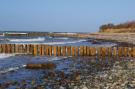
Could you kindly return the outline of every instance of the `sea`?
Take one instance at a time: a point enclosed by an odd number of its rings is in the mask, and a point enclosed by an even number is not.
[[[51,62],[56,64],[55,72],[56,71],[63,71],[68,74],[73,68],[69,68],[72,66],[70,65],[74,65],[74,61],[71,59],[78,59],[80,58],[64,57],[58,57],[50,56],[52,57],[44,56],[39,56],[23,55],[8,54],[0,53],[0,84],[11,81],[15,81],[20,82],[24,80],[28,82],[29,82],[34,79],[38,81],[39,85],[41,83],[40,79],[45,75],[46,71],[52,71],[50,70],[35,70],[27,69],[25,68],[27,63],[38,63]],[[103,46],[110,47],[116,45],[115,43],[107,42],[101,42],[95,43],[92,41],[96,39],[86,38],[78,38],[60,37],[42,36],[6,36],[3,34],[1,34],[0,37],[0,44],[39,44],[56,45],[63,45],[80,46],[84,46],[101,47],[105,47]],[[11,86],[7,89],[15,89],[15,86]],[[81,65],[78,65],[76,62],[76,68]],[[78,33],[73,33],[76,34]],[[64,34],[63,32],[62,34]]]

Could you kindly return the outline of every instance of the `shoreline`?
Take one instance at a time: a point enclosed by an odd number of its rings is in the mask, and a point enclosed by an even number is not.
[[[135,38],[135,33],[76,33],[72,34],[74,33],[71,34],[66,32],[64,33],[59,33],[53,32],[55,33],[51,32],[53,33],[45,32],[40,33],[42,32],[28,32],[25,34],[21,34],[21,31],[19,34],[18,31],[15,35],[15,33],[13,34],[9,33],[11,34],[6,34],[5,32],[5,36],[14,36],[12,37],[19,36],[27,36],[27,37],[31,36],[35,37],[33,36],[43,36],[58,37],[63,37],[76,38],[80,38],[91,39],[98,40],[104,42],[106,41],[111,42],[118,43],[118,45],[126,46],[130,47],[128,46],[135,46],[135,41],[134,36]]]

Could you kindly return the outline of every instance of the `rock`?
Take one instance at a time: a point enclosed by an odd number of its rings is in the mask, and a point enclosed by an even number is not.
[[[67,89],[65,88],[62,86],[61,85],[59,89]]]
[[[78,89],[77,85],[76,87],[75,85],[73,89]]]
[[[88,89],[86,86],[81,89]]]
[[[81,76],[79,74],[77,77],[76,75],[76,79],[78,82],[81,78]]]
[[[38,64],[31,63],[27,64],[26,63],[26,68],[29,69],[52,69],[56,68],[56,65],[53,63],[42,63]]]

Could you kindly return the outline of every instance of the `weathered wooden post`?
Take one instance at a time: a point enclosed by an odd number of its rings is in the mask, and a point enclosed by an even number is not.
[[[3,53],[8,53],[8,46],[9,45],[5,44],[5,52]]]
[[[19,45],[17,44],[15,44],[15,53],[18,53],[19,51]]]
[[[87,56],[90,56],[90,47],[87,46],[86,48],[87,54]]]
[[[53,46],[53,55],[56,56],[57,56],[57,46]]]
[[[75,56],[75,47],[73,46],[71,46],[71,52],[72,56]]]
[[[123,49],[122,51],[122,47],[118,47],[118,57],[122,57],[123,54],[122,53]]]
[[[105,58],[106,56],[106,48],[102,47],[101,50],[101,54],[102,58]]]
[[[45,55],[48,56],[49,54],[49,50],[48,45],[45,45]]]
[[[117,48],[115,47],[113,47],[113,57],[116,58],[117,56]]]
[[[83,56],[87,56],[87,47],[86,46],[82,47],[84,48]]]
[[[34,46],[35,45],[29,44],[29,53],[31,53],[32,54],[34,50]]]
[[[49,56],[52,56],[52,46],[50,46],[52,45],[48,46],[49,50]]]
[[[82,46],[80,46],[80,56],[83,56],[84,54],[84,47]]]
[[[108,58],[111,58],[112,56],[112,48],[108,47],[107,50],[107,54]]]
[[[132,54],[134,58],[135,56],[135,47],[133,47],[132,51],[133,49]]]
[[[77,47],[79,46],[75,47],[75,56],[79,56],[79,47]]]
[[[42,55],[42,45],[40,44],[38,44],[38,52],[41,57]]]
[[[44,47],[45,49],[44,45],[41,45],[41,55],[44,56],[45,52],[44,51]]]
[[[99,59],[100,59],[102,55],[101,56],[102,48],[101,47],[97,47],[97,55]]]
[[[62,46],[62,56],[66,56],[66,46]]]
[[[131,47],[128,47],[128,57],[132,57],[132,51],[133,51]]]
[[[11,53],[11,45],[10,44],[6,44],[6,53]]]
[[[66,46],[67,48],[67,56],[71,56],[71,46]]]
[[[33,51],[35,52],[33,52],[34,56],[37,56],[38,54],[38,49],[36,44],[35,43]]]
[[[11,44],[11,53],[15,53],[15,44]]]
[[[29,54],[30,52],[30,45],[28,44],[26,44],[26,53]]]
[[[2,53],[2,44],[0,44],[0,53]]]
[[[127,57],[128,51],[128,47],[124,47],[123,49],[123,53],[124,57]]]
[[[26,53],[27,48],[26,44],[23,44],[23,53],[26,54],[27,52]]]
[[[96,55],[96,48],[95,47],[91,47],[90,50],[90,55],[95,57]]]
[[[61,56],[61,47],[59,46],[58,45],[57,56]]]

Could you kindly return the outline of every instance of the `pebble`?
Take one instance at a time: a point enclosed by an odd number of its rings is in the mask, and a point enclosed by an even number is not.
[[[62,86],[61,85],[59,89],[67,89],[65,88]]]

